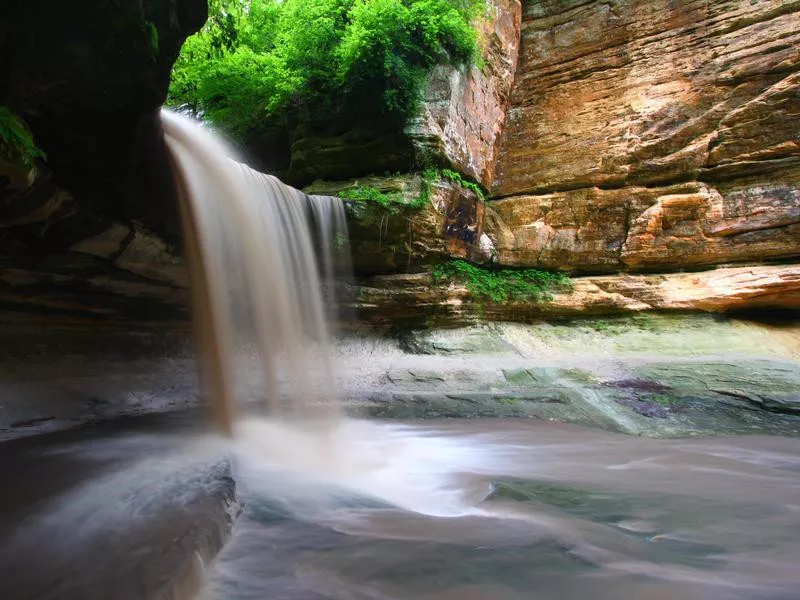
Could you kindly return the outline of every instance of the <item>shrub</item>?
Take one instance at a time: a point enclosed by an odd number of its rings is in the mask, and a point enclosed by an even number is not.
[[[432,272],[433,281],[440,284],[453,281],[465,284],[468,292],[477,299],[498,303],[513,301],[546,301],[552,299],[552,291],[568,291],[572,289],[572,282],[566,274],[535,269],[499,269],[477,266],[462,260],[457,259],[435,266]]]
[[[32,167],[36,159],[45,157],[44,153],[37,147],[31,133],[24,123],[6,106],[0,106],[0,160],[10,164],[26,168]]]

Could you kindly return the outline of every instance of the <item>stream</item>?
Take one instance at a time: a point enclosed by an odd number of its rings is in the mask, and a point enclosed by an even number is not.
[[[124,421],[121,426],[80,430],[10,442],[0,460],[4,481],[15,481],[16,493],[3,496],[0,529],[0,598],[139,598],[171,576],[179,560],[174,548],[207,546],[202,529],[216,531],[235,518],[232,535],[215,560],[206,566],[203,600],[290,599],[563,599],[602,598],[787,600],[796,598],[800,579],[800,439],[756,436],[650,439],[531,419],[430,420],[413,422],[347,420],[314,428],[255,418],[240,422],[233,442],[195,430],[197,415],[172,415]],[[238,503],[231,503],[230,474],[235,482]]]
[[[482,599],[561,598],[746,599],[793,600],[800,585],[800,440],[774,437],[739,437],[686,440],[659,440],[622,436],[565,425],[521,420],[479,420],[392,424],[348,421],[343,426],[347,453],[332,457],[323,447],[287,446],[294,433],[276,442],[276,426],[262,422],[249,422],[235,450],[235,474],[246,508],[233,537],[211,571],[208,598],[234,600],[257,598],[316,599]]]

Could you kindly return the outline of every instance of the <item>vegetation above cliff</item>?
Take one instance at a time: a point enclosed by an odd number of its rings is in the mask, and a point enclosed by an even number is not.
[[[323,115],[329,120],[368,107],[402,120],[415,110],[426,75],[434,65],[470,62],[477,54],[477,34],[470,24],[483,8],[485,0],[211,0],[208,22],[200,32],[186,41],[173,71],[168,103],[174,106],[186,105],[240,139],[252,134],[266,121],[285,120],[292,115]]]
[[[458,282],[464,284],[471,295],[479,300],[487,300],[494,303],[500,303],[518,301],[542,301],[551,300],[553,291],[571,291],[573,284],[567,274],[533,269],[496,269],[476,266],[463,260],[452,260],[434,267],[432,274],[434,283]]]

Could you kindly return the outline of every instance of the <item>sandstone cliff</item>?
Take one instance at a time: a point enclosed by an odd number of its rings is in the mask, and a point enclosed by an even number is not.
[[[492,192],[498,199],[489,235],[495,237],[501,262],[600,272],[624,270],[667,270],[728,263],[800,257],[800,17],[800,1],[671,1],[661,0],[530,2],[525,4],[519,62]]]
[[[314,193],[333,193],[357,183],[414,199],[421,192],[418,168],[426,163],[454,169],[491,192],[488,203],[458,183],[437,181],[424,209],[349,206],[356,271],[361,278],[360,313],[376,323],[447,310],[445,321],[476,315],[509,319],[646,310],[723,310],[757,307],[799,308],[800,215],[800,2],[600,0],[493,0],[484,28],[483,65],[466,69],[436,69],[429,79],[422,111],[407,124],[402,140],[368,129],[295,130],[285,151],[297,178],[328,177],[307,188]],[[151,114],[165,94],[168,70],[183,37],[201,24],[204,5],[196,0],[165,4],[155,0],[142,3],[94,3],[33,53],[9,24],[26,24],[43,41],[58,19],[27,23],[33,17],[17,2],[5,23],[0,58],[11,67],[2,87],[3,100],[25,117],[47,153],[54,173],[40,177],[35,187],[0,201],[0,300],[9,308],[116,319],[185,317],[185,272],[173,238],[167,245],[151,229],[169,234],[169,181]],[[431,289],[425,270],[451,256],[505,265],[563,269],[580,276],[572,296],[558,296],[550,306],[474,307],[461,289]],[[404,172],[395,176],[344,178],[358,172],[381,171],[389,165]],[[114,51],[123,40],[108,39],[110,31],[125,32],[131,49],[127,57]],[[160,35],[156,53],[144,27],[152,22]],[[114,29],[108,21],[128,15],[130,28]],[[749,265],[694,275],[678,271]],[[46,58],[64,46],[65,57],[48,65]],[[80,61],[90,46],[97,49],[91,60]]]

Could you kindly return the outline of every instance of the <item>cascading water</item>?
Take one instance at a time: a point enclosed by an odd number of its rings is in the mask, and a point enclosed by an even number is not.
[[[332,295],[338,275],[347,274],[350,262],[344,206],[339,198],[306,195],[240,163],[220,139],[189,118],[164,110],[161,117],[177,183],[187,258],[191,275],[194,318],[201,358],[202,383],[215,409],[219,431],[233,438],[239,476],[257,486],[259,481],[270,482],[263,492],[295,513],[314,511],[344,491],[426,513],[450,515],[470,511],[473,502],[464,500],[473,493],[450,487],[449,472],[452,460],[473,461],[474,448],[435,441],[407,430],[342,418],[334,381],[329,341],[333,302],[323,303],[325,289]],[[243,385],[242,363],[247,363],[254,345],[268,408],[267,418],[236,418],[238,404],[257,393]],[[284,485],[272,485],[277,476]]]
[[[204,388],[209,391],[215,407],[217,424],[223,433],[232,434],[238,396],[235,357],[239,344],[254,344],[261,362],[264,390],[271,416],[307,422],[329,422],[338,416],[329,351],[329,315],[324,308],[322,282],[331,294],[340,256],[347,256],[347,234],[343,203],[338,198],[306,195],[272,177],[253,170],[235,160],[226,145],[199,124],[165,109],[161,114],[166,140],[176,176],[186,251],[191,276],[194,319],[200,351]]]

